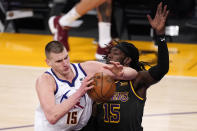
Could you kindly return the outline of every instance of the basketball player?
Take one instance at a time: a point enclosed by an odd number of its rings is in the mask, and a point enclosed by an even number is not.
[[[96,59],[99,60],[104,60],[104,57],[107,55],[108,51],[107,53],[108,48],[112,45],[111,30],[111,22],[112,6],[112,0],[105,0],[107,1],[97,7],[98,26],[98,43],[97,50],[95,56]]]
[[[107,62],[112,61],[116,61],[125,66],[129,66],[139,71],[137,77],[133,80],[126,81],[124,80],[117,81],[116,86],[116,92],[109,102],[105,103],[96,103],[96,110],[92,117],[92,121],[89,121],[90,125],[85,127],[84,130],[92,128],[91,130],[100,131],[143,131],[143,127],[141,126],[143,114],[144,107],[146,98],[146,92],[149,87],[162,79],[169,69],[169,57],[167,45],[165,39],[164,33],[166,19],[168,15],[169,11],[168,12],[166,4],[162,9],[162,2],[158,6],[155,18],[153,20],[148,14],[148,19],[152,27],[156,31],[157,35],[158,51],[158,60],[157,65],[153,66],[146,72],[144,66],[139,61],[139,53],[137,48],[133,44],[126,42],[121,42],[114,46],[111,50],[107,57]]]
[[[45,48],[46,62],[51,68],[49,69],[39,77],[36,82],[36,89],[40,104],[36,110],[35,117],[35,131],[62,131],[79,130],[86,125],[88,121],[92,111],[92,101],[85,92],[94,87],[90,83],[94,81],[90,78],[97,72],[102,72],[111,76],[116,79],[123,79],[127,80],[136,77],[137,73],[134,69],[128,67],[124,67],[117,62],[111,62],[111,64],[106,64],[94,61],[89,61],[81,63],[75,64],[70,64],[68,53],[64,46],[60,42],[56,41],[52,41],[47,44]]]
[[[111,46],[111,40],[112,42],[111,33],[111,1],[113,0],[82,0],[74,6],[69,12],[61,16],[53,16],[49,18],[49,28],[51,32],[54,36],[54,40],[57,40],[64,44],[68,52],[70,49],[68,42],[68,31],[70,27],[75,27],[75,20],[79,18],[85,14],[90,10],[96,7],[97,7],[98,21],[99,38],[97,50],[95,56],[97,60],[103,60],[103,56],[106,56],[108,48]]]

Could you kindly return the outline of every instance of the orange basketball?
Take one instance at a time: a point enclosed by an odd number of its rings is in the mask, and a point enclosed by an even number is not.
[[[93,78],[94,80],[94,82],[92,83],[94,86],[95,87],[91,89],[87,92],[90,98],[95,101],[98,102],[104,102],[109,101],[112,96],[113,96],[116,89],[116,87],[115,82],[113,78],[107,75],[104,75],[101,71],[100,73],[96,73]]]

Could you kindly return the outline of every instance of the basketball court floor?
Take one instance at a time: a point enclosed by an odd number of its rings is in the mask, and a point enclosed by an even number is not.
[[[33,131],[34,115],[35,108],[37,107],[38,101],[35,90],[35,79],[48,68],[45,63],[44,48],[47,43],[52,40],[52,35],[34,35],[26,34],[4,33],[0,33],[0,108],[0,130],[11,131]],[[197,44],[168,43],[170,58],[170,69],[167,75],[158,83],[148,89],[147,99],[144,112],[143,123],[144,131],[197,131],[197,76]],[[93,38],[70,37],[69,41],[71,47],[71,51],[69,54],[71,62],[82,62],[88,60],[94,60],[94,54],[95,54],[97,45],[92,44]],[[154,46],[153,42],[137,41],[130,41],[133,43],[140,49],[140,60],[155,64],[157,60],[157,50]]]

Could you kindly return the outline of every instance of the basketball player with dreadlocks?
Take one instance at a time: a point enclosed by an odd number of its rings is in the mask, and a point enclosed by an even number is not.
[[[137,48],[133,44],[126,42],[121,42],[114,46],[111,50],[107,57],[107,62],[111,61],[120,62],[120,64],[125,66],[129,66],[137,70],[138,74],[134,81],[128,81],[120,80],[122,81],[117,81],[116,86],[116,91],[114,95],[109,102],[105,103],[99,103],[95,104],[96,108],[95,114],[93,114],[92,121],[89,122],[93,125],[95,131],[142,131],[143,127],[141,126],[143,114],[144,107],[146,98],[146,91],[151,85],[156,83],[162,79],[169,69],[169,57],[167,45],[165,39],[164,32],[166,19],[169,12],[166,5],[162,9],[162,3],[160,3],[157,8],[157,11],[154,19],[147,15],[149,21],[152,27],[156,31],[157,35],[158,51],[158,60],[157,65],[152,67],[146,72],[144,66],[139,61],[139,53]]]

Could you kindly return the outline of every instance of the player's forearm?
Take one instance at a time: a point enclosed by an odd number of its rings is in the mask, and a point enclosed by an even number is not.
[[[165,40],[165,36],[163,35],[158,36],[156,37],[156,41],[158,45],[158,58],[157,65],[150,68],[149,71],[150,74],[153,78],[154,79],[157,81],[161,80],[166,73],[168,72],[169,68],[169,55],[166,41]]]
[[[136,77],[138,73],[137,71],[129,67],[124,67],[123,70],[123,72],[122,76],[118,77],[118,79],[127,80],[133,80],[135,77],[136,79]]]
[[[46,113],[47,121],[48,119],[49,123],[54,124],[56,124],[59,119],[60,119],[72,109],[79,101],[81,97],[81,95],[79,91],[76,92],[67,99],[62,101],[62,103],[61,104],[57,104],[53,107],[50,108]]]

